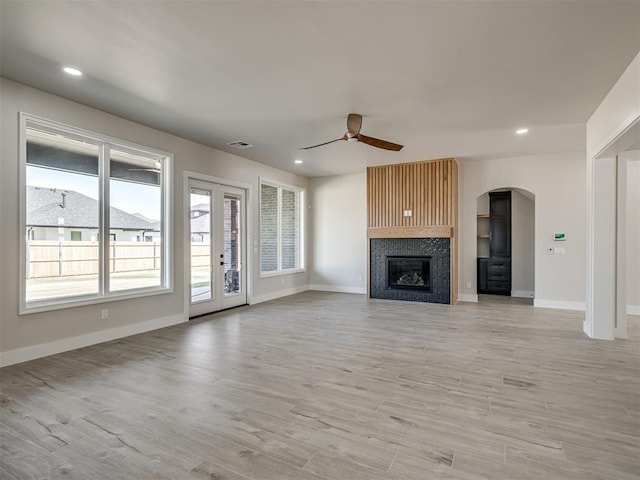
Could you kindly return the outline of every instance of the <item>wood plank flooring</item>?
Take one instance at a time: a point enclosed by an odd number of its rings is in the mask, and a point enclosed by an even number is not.
[[[581,480],[640,479],[640,317],[630,317],[630,340],[609,342],[588,340],[580,330],[583,314],[482,299],[483,303],[452,306],[369,300],[361,295],[308,292],[270,302],[225,312],[180,325],[0,369],[0,479],[72,478],[93,480],[108,479],[317,479]]]

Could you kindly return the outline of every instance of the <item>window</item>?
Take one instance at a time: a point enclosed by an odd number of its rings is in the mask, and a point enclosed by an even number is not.
[[[167,292],[171,289],[169,236],[170,232],[169,184],[170,154],[27,115],[21,114],[23,178],[22,217],[24,230],[21,314],[127,297]]]
[[[304,191],[296,187],[278,184],[274,182],[261,181],[260,188],[260,223],[261,271],[263,275],[300,270],[304,268],[302,260],[303,256],[302,227],[303,223],[302,210]]]

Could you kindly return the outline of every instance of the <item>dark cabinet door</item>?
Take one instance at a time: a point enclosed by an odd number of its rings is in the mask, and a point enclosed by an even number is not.
[[[487,289],[488,293],[506,295],[510,295],[511,289],[511,263],[510,259],[495,257],[487,259]]]
[[[489,243],[490,257],[478,260],[478,293],[484,293],[506,295],[510,295],[511,289],[511,192],[490,192],[490,236]]]
[[[490,230],[490,257],[501,257],[510,258],[511,254],[511,221],[510,216],[501,216],[492,216],[490,220],[491,225]]]
[[[490,194],[490,257],[511,258],[511,192],[494,192]]]
[[[489,258],[477,258],[477,293],[489,293],[487,284],[488,276],[488,268],[487,270],[488,262]]]
[[[491,216],[498,215],[511,215],[511,194],[510,190],[505,192],[489,192],[490,202],[490,212]]]

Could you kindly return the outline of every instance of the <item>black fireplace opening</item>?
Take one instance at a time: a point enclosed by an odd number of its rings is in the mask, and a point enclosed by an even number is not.
[[[428,292],[432,292],[431,256],[387,256],[387,289],[394,289],[420,290]]]

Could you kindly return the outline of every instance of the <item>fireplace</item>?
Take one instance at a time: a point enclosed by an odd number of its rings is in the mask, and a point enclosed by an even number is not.
[[[422,290],[427,292],[431,292],[431,256],[387,256],[387,288],[394,289]]]
[[[371,298],[420,302],[442,303],[446,304],[450,303],[450,238],[433,237],[431,238],[370,238],[370,294]]]

